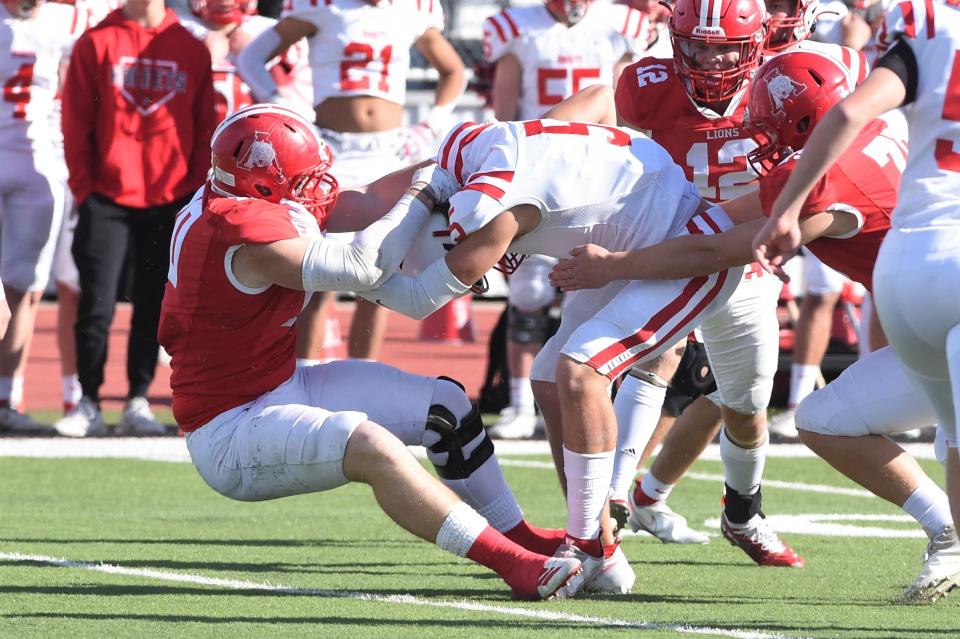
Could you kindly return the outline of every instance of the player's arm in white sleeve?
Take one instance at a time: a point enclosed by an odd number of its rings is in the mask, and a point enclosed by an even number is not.
[[[232,264],[235,275],[246,285],[253,287],[275,284],[296,290],[319,291],[365,291],[379,286],[397,269],[419,233],[436,202],[448,197],[453,191],[438,192],[436,184],[431,184],[430,174],[437,168],[432,164],[415,176],[415,183],[399,201],[381,218],[357,234],[349,245],[319,236],[301,237],[269,243],[244,246],[235,256]]]
[[[267,67],[267,62],[275,58],[301,39],[313,37],[318,29],[313,23],[293,17],[285,17],[271,28],[265,30],[245,47],[238,57],[236,65],[239,74],[249,87],[255,99],[259,102],[269,102],[285,104],[285,100],[280,94],[277,84]]]
[[[422,319],[456,298],[469,291],[472,283],[481,279],[504,255],[520,228],[518,220],[511,211],[506,211],[466,237],[442,258],[437,260],[417,276],[394,274],[380,288],[360,293],[361,297],[416,319]]]

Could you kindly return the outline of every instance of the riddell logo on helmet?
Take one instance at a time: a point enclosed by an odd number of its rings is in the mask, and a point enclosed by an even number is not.
[[[267,134],[262,132],[256,132],[253,140],[243,156],[237,162],[238,166],[250,170],[257,168],[268,168],[273,166],[279,175],[283,176],[280,167],[277,161],[276,152],[271,142],[267,140]]]
[[[722,37],[726,37],[725,31],[721,26],[713,27],[697,26],[693,29],[692,34],[696,36]]]
[[[775,113],[782,114],[785,101],[801,94],[805,91],[806,87],[802,84],[796,82],[787,76],[778,73],[767,82],[767,90]]]

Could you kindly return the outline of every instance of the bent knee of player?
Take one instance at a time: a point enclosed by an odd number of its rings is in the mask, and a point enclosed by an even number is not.
[[[342,462],[343,474],[349,481],[375,484],[379,479],[397,476],[396,469],[408,461],[409,451],[400,440],[388,431],[374,422],[367,420],[356,427],[348,440]]]
[[[721,411],[725,427],[735,440],[742,443],[752,443],[761,444],[766,438],[766,414],[765,409],[750,413],[742,412],[726,405],[721,405]]]
[[[846,429],[839,428],[838,417],[847,414],[842,403],[838,399],[830,386],[815,391],[803,399],[797,407],[794,415],[795,423],[802,441],[805,432],[824,435],[854,436],[868,433],[853,432],[852,424],[846,423]],[[848,415],[846,419],[840,418],[840,422],[851,422]],[[812,442],[814,438],[809,438]]]
[[[561,356],[557,363],[556,380],[558,391],[569,396],[577,396],[589,394],[600,388],[605,388],[610,385],[610,380],[588,364],[575,361],[567,356]]]

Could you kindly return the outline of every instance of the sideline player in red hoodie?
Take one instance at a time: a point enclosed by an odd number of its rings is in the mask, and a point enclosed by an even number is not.
[[[146,434],[162,434],[163,426],[154,420],[145,396],[155,372],[159,347],[156,336],[166,272],[167,252],[175,215],[205,179],[209,163],[208,144],[215,122],[210,56],[205,47],[184,28],[161,0],[131,0],[77,40],[63,91],[64,148],[70,188],[79,204],[79,217],[72,250],[79,271],[80,293],[76,331],[78,373],[83,395],[76,407],[54,425],[62,435],[82,437],[104,430],[98,401],[117,287],[128,246],[132,243],[135,257],[134,310],[127,355],[128,399],[118,430]]]

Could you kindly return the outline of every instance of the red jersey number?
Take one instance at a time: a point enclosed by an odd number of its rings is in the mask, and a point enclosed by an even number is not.
[[[686,165],[694,183],[703,197],[714,202],[735,198],[754,189],[757,176],[749,167],[746,155],[756,147],[756,143],[749,139],[731,139],[719,147],[712,147],[706,142],[697,142],[692,145],[686,157]]]
[[[564,87],[566,87],[567,78],[570,77],[572,81],[572,94],[578,93],[583,87],[585,81],[600,79],[600,68],[575,68],[571,69],[561,68],[537,68],[538,101],[540,106],[551,106],[559,103],[567,96],[563,93],[550,93],[549,82],[553,80],[562,81]]]
[[[16,74],[10,77],[4,86],[4,101],[14,103],[13,112],[14,119],[26,119],[26,108],[30,98],[30,90],[33,82],[34,66],[33,62],[21,65]]]
[[[609,132],[612,136],[607,140],[611,145],[627,147],[633,142],[631,136],[623,130],[605,125],[581,123],[574,123],[544,126],[543,121],[537,120],[524,122],[524,128],[526,136],[533,136],[542,134],[589,135],[591,129],[600,129]]]
[[[351,73],[351,69],[365,69],[375,59],[379,59],[382,67],[380,72],[377,90],[384,93],[389,92],[388,75],[389,66],[392,56],[392,45],[387,45],[376,54],[373,46],[367,43],[351,42],[345,46],[343,54],[345,59],[341,61],[340,69],[341,85],[341,90],[346,91],[366,90],[370,88],[370,75],[366,73],[361,74]]]
[[[951,73],[947,84],[942,115],[943,120],[960,121],[960,50],[954,56]],[[955,140],[937,138],[935,149],[935,156],[938,167],[945,171],[960,172],[960,153],[954,151]]]

